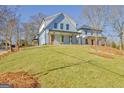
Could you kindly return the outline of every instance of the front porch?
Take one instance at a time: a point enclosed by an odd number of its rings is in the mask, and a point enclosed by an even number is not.
[[[101,36],[100,37],[92,36],[88,36],[84,38],[83,38],[86,45],[99,45],[103,46],[106,45],[106,38]]]
[[[49,41],[48,39],[50,45],[51,43],[51,45],[58,44],[78,44],[78,40],[77,42],[78,39],[75,37],[81,33],[76,32],[66,31],[58,31],[52,30],[50,31],[49,32],[49,37],[48,35]]]

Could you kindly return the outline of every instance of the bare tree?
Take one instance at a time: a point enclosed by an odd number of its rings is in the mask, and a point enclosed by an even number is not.
[[[111,6],[110,7],[110,14],[109,12],[110,16],[109,14],[109,20],[111,24],[114,31],[116,31],[119,37],[120,41],[120,50],[124,49],[123,48],[123,40],[124,26],[124,12],[123,8],[124,8],[123,6],[113,6],[115,7]]]
[[[12,39],[13,33],[16,23],[16,22],[15,18],[11,18],[8,22],[8,26],[9,36],[10,48],[11,52],[12,50]]]
[[[0,6],[0,36],[1,36],[4,41],[5,39],[6,46],[6,50],[7,48],[8,44],[7,46],[8,42],[8,36],[9,34],[7,30],[7,26],[8,18],[11,12],[9,8],[6,6]]]
[[[17,16],[16,12],[18,8],[19,7],[11,8],[7,6],[0,6],[0,35],[5,42],[6,48],[7,50],[8,48],[8,43],[10,47],[11,52],[12,50],[12,38],[14,37],[16,30],[16,26],[18,22],[17,21]]]
[[[23,23],[24,36],[25,44],[25,46],[29,46],[31,41],[31,39],[30,32],[31,34],[30,28],[30,24],[28,23]]]
[[[25,23],[23,23],[24,33],[25,42],[25,46],[31,45],[32,44],[32,40],[37,36],[41,23],[42,19],[46,16],[45,15],[41,13],[37,13],[39,14],[36,14],[30,17],[30,20],[32,21]]]
[[[107,19],[107,15],[106,11],[107,9],[106,8],[108,7],[104,6],[85,6],[82,13],[83,16],[81,17],[87,19],[87,24],[94,29],[96,29],[103,30],[105,26],[107,20],[105,19]],[[96,44],[97,46],[98,38],[98,34],[96,30]]]
[[[30,17],[31,21],[31,22],[35,27],[35,29],[39,30],[40,24],[41,26],[41,22],[44,17],[45,17],[47,16],[42,13],[38,13]]]
[[[20,34],[21,32],[20,23],[21,25],[20,20],[20,15],[15,18],[16,25],[15,26],[15,30],[16,42],[16,50],[18,51],[19,50],[20,42]]]
[[[31,21],[30,22],[30,29],[32,37],[35,37],[37,34],[39,30],[41,23],[42,19],[47,16],[42,13],[38,13],[30,17]]]

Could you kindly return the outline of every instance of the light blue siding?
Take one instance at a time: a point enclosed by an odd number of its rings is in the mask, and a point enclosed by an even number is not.
[[[39,43],[40,45],[44,44],[48,44],[49,42],[49,35],[48,37],[49,30],[46,29],[46,30],[42,32],[39,38]]]
[[[39,43],[40,45],[45,44],[45,31],[42,33],[41,34],[39,38]]]
[[[69,20],[62,15],[61,16],[57,16],[59,17],[55,19],[47,28],[47,29],[54,30],[66,31],[70,31],[74,32],[77,31],[75,27],[71,24]],[[66,24],[69,24],[69,30],[66,30]],[[63,29],[60,29],[60,24],[63,23]],[[57,28],[58,29],[54,28],[54,24],[57,23]]]

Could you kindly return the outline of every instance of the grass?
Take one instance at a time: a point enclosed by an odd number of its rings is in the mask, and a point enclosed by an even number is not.
[[[56,87],[62,87],[66,88],[75,87],[73,88],[80,87],[82,88],[87,87],[114,87],[124,87],[124,56],[118,55],[112,55],[113,58],[110,59],[89,53],[93,49],[89,46],[71,45],[64,45],[62,46],[45,46],[39,47],[25,48],[20,51],[21,52],[14,53],[0,60],[0,72],[8,72],[25,71],[30,73],[38,77],[41,87],[51,87],[49,88]]]

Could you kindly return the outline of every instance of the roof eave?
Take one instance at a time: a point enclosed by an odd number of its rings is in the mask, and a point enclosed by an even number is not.
[[[83,29],[96,31],[102,32],[103,30],[96,29],[88,28],[82,28],[84,27],[76,29],[79,30]]]

